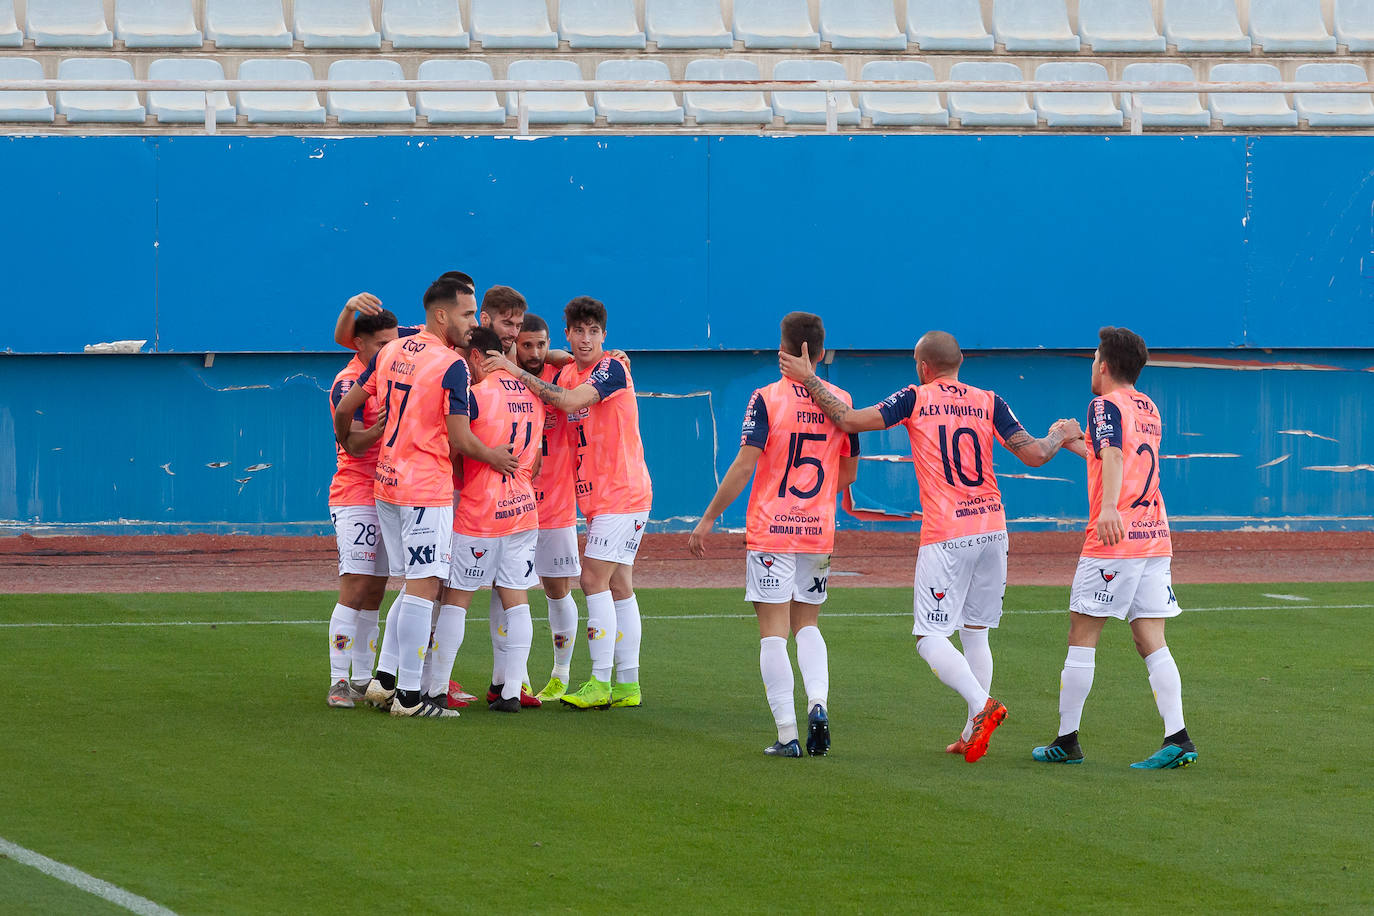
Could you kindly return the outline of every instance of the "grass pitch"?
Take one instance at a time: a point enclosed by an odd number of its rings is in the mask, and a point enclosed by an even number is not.
[[[757,629],[738,590],[644,590],[643,709],[581,713],[554,707],[507,717],[474,707],[455,722],[396,722],[369,709],[328,710],[325,622],[334,597],[304,593],[0,597],[0,661],[9,675],[9,709],[0,747],[0,836],[184,913],[573,912],[819,910],[1005,912],[1045,908],[1074,911],[1366,911],[1374,899],[1374,794],[1369,777],[1374,731],[1369,722],[1374,585],[1180,586],[1185,613],[1168,628],[1200,761],[1188,770],[1140,773],[1126,766],[1156,749],[1163,730],[1125,624],[1108,624],[1081,733],[1088,762],[1075,768],[1032,763],[1029,748],[1053,738],[1066,625],[1066,588],[1009,588],[1002,628],[994,634],[994,692],[1011,710],[984,760],[971,766],[942,752],[963,722],[962,704],[919,660],[909,633],[909,589],[835,589],[821,621],[831,656],[832,756],[780,761],[760,754],[774,736],[758,673]],[[0,858],[0,912],[107,912],[108,904]],[[478,595],[455,675],[478,694],[489,676],[490,649]],[[550,658],[542,598],[535,598],[536,648],[529,669],[540,687]],[[202,621],[192,626],[72,626],[117,622]],[[578,645],[574,681],[587,675],[586,644]],[[1265,597],[1265,592],[1304,596],[1305,603]],[[238,624],[313,619],[317,624]]]

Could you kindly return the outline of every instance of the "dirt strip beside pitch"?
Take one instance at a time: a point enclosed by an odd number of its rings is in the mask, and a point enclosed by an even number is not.
[[[228,535],[44,537],[22,536],[0,539],[0,587],[7,593],[75,593],[329,590],[336,586],[336,555],[333,537],[257,537]],[[1374,581],[1374,532],[1175,532],[1173,574],[1175,583]],[[743,535],[726,533],[710,536],[705,560],[689,555],[686,534],[646,535],[634,575],[638,587],[742,587]],[[833,556],[831,587],[911,586],[917,535],[882,532],[840,532]],[[1083,538],[1074,532],[1012,532],[1008,584],[1069,586]]]

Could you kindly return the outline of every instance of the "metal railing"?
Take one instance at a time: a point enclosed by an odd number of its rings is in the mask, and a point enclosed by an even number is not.
[[[811,81],[749,80],[465,80],[303,80],[299,81],[223,79],[147,80],[0,79],[0,91],[193,91],[205,93],[205,131],[216,132],[215,108],[211,93],[255,91],[366,92],[501,92],[517,94],[517,132],[528,135],[529,119],[527,93],[556,91],[605,92],[707,92],[730,91],[782,92],[824,92],[826,97],[826,131],[838,132],[836,93],[865,92],[970,93],[1115,93],[1128,98],[1132,134],[1142,133],[1140,94],[1153,93],[1374,94],[1374,82],[1239,82],[1037,81],[963,81],[941,80],[897,81],[833,80]]]

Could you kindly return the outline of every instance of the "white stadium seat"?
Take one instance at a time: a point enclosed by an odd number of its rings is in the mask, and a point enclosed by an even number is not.
[[[656,43],[659,49],[733,48],[733,35],[725,28],[719,0],[645,0],[645,22],[647,39]]]
[[[938,92],[866,92],[859,95],[861,113],[869,117],[873,126],[908,126],[913,125],[948,126],[949,113],[940,101]],[[934,80],[934,71],[927,62],[913,60],[896,60],[892,61],[873,61],[864,65],[860,79],[867,81],[905,81]]]
[[[676,103],[673,93],[665,91],[645,91],[641,92],[596,92],[594,98],[595,109],[610,124],[682,124],[684,120],[684,108]],[[607,60],[597,65],[596,78],[607,80],[667,80],[671,78],[667,65],[659,60]]]
[[[769,49],[819,49],[821,36],[812,26],[807,0],[734,0],[734,38],[743,42],[746,48]]]
[[[1250,0],[1250,35],[1264,52],[1335,53],[1338,40],[1327,31],[1322,15],[1320,0]]]
[[[461,11],[457,0],[384,0],[382,11],[382,36],[397,49],[463,49],[470,47],[470,38],[461,18]]]
[[[1068,13],[1064,0],[994,0],[994,36],[1009,51],[1078,51],[1080,46],[1080,39],[1069,27]]]
[[[1167,46],[1166,39],[1157,31],[1153,5],[1149,0],[1080,0],[1078,12],[1079,34],[1083,43],[1095,53],[1124,52],[1164,52]]]
[[[159,123],[203,123],[205,119],[205,93],[198,91],[149,91],[147,108]],[[203,58],[171,58],[155,60],[149,65],[148,78],[155,80],[198,79],[225,79],[225,74],[218,60]],[[215,123],[234,124],[237,112],[225,91],[211,92],[211,101],[215,108]]]
[[[907,46],[906,34],[899,29],[891,0],[821,0],[820,7],[821,37],[837,50],[905,50]]]
[[[323,124],[327,118],[325,108],[320,105],[317,93],[309,90],[292,91],[246,91],[238,93],[237,108],[251,123],[306,123]],[[244,80],[300,81],[315,79],[310,64],[305,60],[289,58],[246,59],[238,67],[237,78]]]
[[[529,123],[573,123],[590,124],[595,122],[595,110],[587,101],[585,91],[533,91],[525,93]],[[507,80],[579,80],[583,78],[577,63],[571,60],[517,60],[508,66]],[[518,92],[507,92],[507,113],[513,117],[518,115]]]
[[[634,0],[559,0],[559,26],[561,38],[569,43],[569,48],[619,48],[642,49],[646,47],[646,38],[638,23]]]
[[[1134,95],[1141,109],[1141,121],[1143,127],[1206,128],[1211,125],[1211,113],[1202,106],[1197,93],[1138,93]],[[1140,62],[1127,65],[1122,71],[1121,80],[1129,82],[1192,82],[1197,77],[1187,64],[1168,62]],[[1130,97],[1123,93],[1121,100],[1122,110],[1129,116]]]
[[[410,105],[405,91],[371,91],[365,92],[331,91],[327,93],[326,106],[327,113],[335,116],[340,124],[414,124],[416,119],[416,109]],[[329,66],[328,77],[333,80],[401,80],[406,77],[399,63],[391,60],[364,59],[335,61]]]
[[[287,29],[280,0],[205,0],[205,23],[207,37],[219,48],[227,49],[246,48],[256,49],[279,48],[292,48],[293,34]]]
[[[55,112],[46,92],[38,90],[22,91],[0,91],[0,122],[36,122],[49,123],[54,120]],[[43,67],[36,59],[4,56],[0,58],[0,79],[44,79]]]
[[[375,28],[370,0],[295,0],[294,34],[306,48],[343,48],[376,49],[381,47],[381,33]]]
[[[773,109],[764,99],[763,92],[728,92],[696,91],[684,93],[684,107],[687,114],[693,116],[699,124],[770,124],[773,119]],[[762,80],[759,68],[753,61],[738,59],[705,59],[688,62],[683,79],[695,81],[716,80]]]
[[[550,27],[547,7],[544,0],[471,0],[472,35],[487,49],[510,48],[533,49],[557,49],[559,41],[558,34]]]
[[[495,91],[421,91],[416,93],[416,105],[418,112],[426,117],[431,124],[503,124],[507,119],[506,109],[498,100]],[[417,80],[490,80],[494,77],[489,64],[480,60],[452,60],[430,59],[421,63],[417,73]]]
[[[114,37],[107,25],[103,3],[99,0],[27,0],[26,31],[37,47],[108,48],[113,46]]]
[[[1296,111],[1290,107],[1281,93],[1222,93],[1214,92],[1209,94],[1209,106],[1213,117],[1219,119],[1224,127],[1296,127],[1298,119]],[[1213,65],[1209,73],[1209,82],[1276,82],[1282,79],[1278,66],[1265,63],[1234,63]]]
[[[15,13],[14,0],[0,0],[0,47],[22,47],[24,36],[22,31],[18,27]]]
[[[1339,43],[1345,45],[1351,53],[1357,53],[1374,51],[1374,0],[1335,0],[1334,5],[1335,34]]]
[[[90,122],[143,123],[146,119],[146,112],[135,91],[116,91],[110,90],[88,91],[57,91],[56,111],[64,115],[69,123]],[[84,59],[63,59],[59,66],[58,78],[74,80],[134,80],[134,71],[129,61],[119,58]]]
[[[1164,28],[1166,38],[1181,52],[1250,52],[1252,40],[1243,33],[1240,27],[1234,0],[1168,0],[1164,7]]]
[[[1312,127],[1374,127],[1374,105],[1369,94],[1297,93],[1295,97],[1298,116]],[[1368,77],[1364,68],[1354,63],[1311,63],[1298,66],[1294,80],[1301,82],[1367,82]]]
[[[1038,123],[1037,113],[1029,104],[1025,93],[1005,92],[951,92],[949,96],[949,109],[952,116],[959,118],[963,126],[980,126],[1035,127]],[[965,61],[953,64],[949,77],[951,81],[1006,81],[1023,80],[1024,76],[1016,64],[1008,62],[984,61]]]
[[[947,50],[992,51],[995,46],[995,39],[985,26],[979,0],[907,0],[907,29],[909,40],[923,50]]]
[[[826,124],[826,93],[819,91],[776,91],[772,93],[773,110],[787,124]],[[782,60],[774,66],[772,78],[776,80],[842,80],[847,79],[843,64],[836,61],[805,59]],[[859,126],[861,116],[849,92],[835,92],[837,119],[838,125]]]
[[[1035,104],[1038,115],[1050,127],[1119,127],[1123,125],[1123,112],[1113,102],[1111,92],[1038,92],[1035,97]],[[1036,69],[1034,79],[1038,81],[1061,82],[1086,81],[1106,81],[1109,77],[1107,69],[1099,63],[1084,61],[1065,61],[1041,64]]]
[[[178,47],[199,48],[203,42],[202,33],[197,27],[191,0],[115,0],[115,34],[128,48],[163,48]]]

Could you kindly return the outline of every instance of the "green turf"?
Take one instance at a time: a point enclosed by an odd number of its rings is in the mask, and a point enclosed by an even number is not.
[[[1169,624],[1170,644],[1182,670],[1188,723],[1202,756],[1190,770],[1139,773],[1126,766],[1155,750],[1163,731],[1125,625],[1107,626],[1082,733],[1087,762],[1078,768],[1033,764],[1028,749],[1053,737],[1066,622],[1063,607],[1066,588],[1012,588],[995,646],[995,692],[1011,710],[986,759],[971,766],[942,752],[963,722],[962,703],[918,660],[909,631],[909,590],[835,589],[822,622],[830,653],[834,753],[826,759],[774,760],[759,753],[775,737],[758,674],[755,625],[738,590],[642,591],[645,616],[713,614],[713,619],[645,620],[642,709],[578,713],[558,707],[506,717],[475,708],[452,722],[396,722],[371,710],[326,709],[325,593],[0,597],[0,622],[320,620],[316,625],[0,628],[9,709],[0,746],[0,836],[184,913],[594,912],[800,910],[1012,912],[1029,911],[1355,911],[1374,901],[1374,794],[1369,777],[1374,735],[1369,721],[1374,585],[1180,586],[1185,607],[1271,607],[1191,613]],[[0,911],[96,911],[77,891],[0,859]],[[490,649],[479,595],[456,673],[476,693],[489,675]],[[532,675],[540,687],[550,658],[546,624],[537,624]],[[1264,591],[1307,596],[1303,604],[1262,597]],[[573,679],[586,675],[587,654],[579,644]]]

